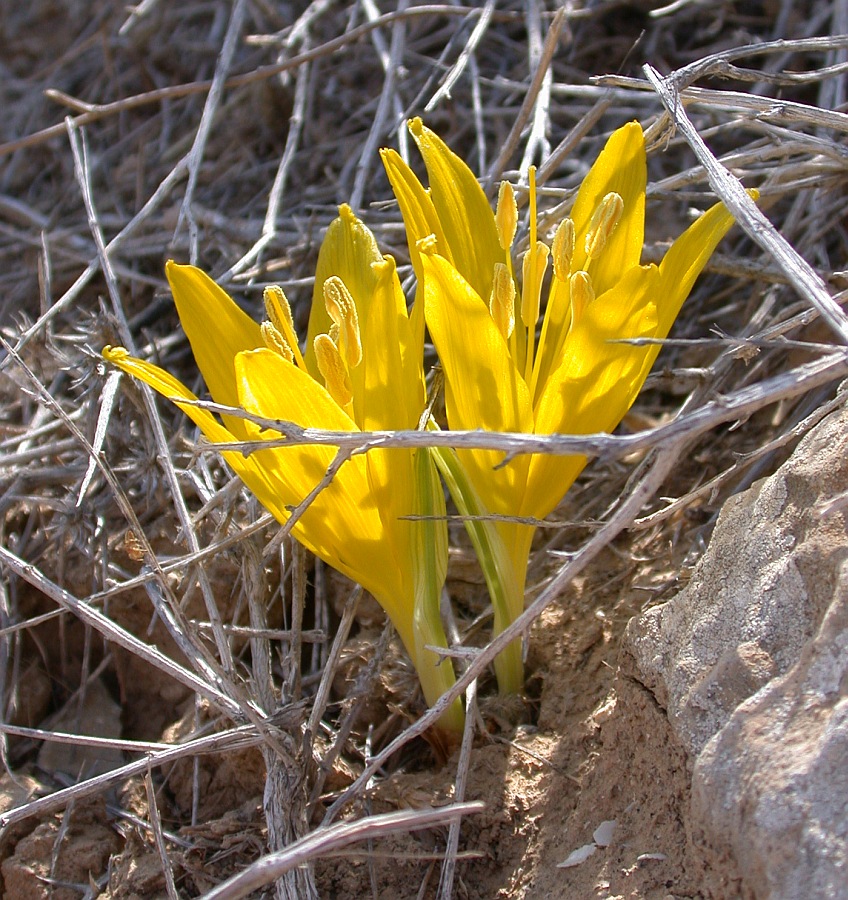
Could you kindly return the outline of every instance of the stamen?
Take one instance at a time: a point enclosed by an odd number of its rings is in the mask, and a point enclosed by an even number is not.
[[[602,200],[594,212],[585,240],[585,248],[587,256],[592,260],[596,259],[600,256],[621,218],[624,208],[623,200],[620,195],[614,192],[609,192]]]
[[[573,220],[566,217],[557,227],[552,244],[553,272],[558,281],[568,282],[575,246],[575,232]]]
[[[511,248],[516,233],[518,217],[517,205],[512,185],[507,181],[502,181],[500,185],[495,220],[501,249],[507,251]]]
[[[291,347],[284,336],[275,324],[271,321],[265,321],[260,325],[261,335],[266,347],[281,356],[288,361],[294,363],[294,355]]]
[[[285,357],[292,359],[299,368],[305,371],[306,365],[300,350],[289,302],[282,288],[276,285],[271,285],[265,289],[263,297],[268,320],[282,337],[293,355]]]
[[[550,252],[549,248],[542,241],[537,241],[533,247],[523,256],[523,274],[521,312],[522,323],[529,329],[534,329],[539,315],[540,307],[540,294]]]
[[[590,275],[586,272],[581,270],[574,273],[570,279],[571,323],[570,328],[573,329],[579,321],[587,306],[594,300],[595,294]]]
[[[328,392],[340,407],[345,408],[350,404],[353,398],[353,392],[347,370],[341,356],[339,349],[329,335],[321,334],[314,339],[313,345],[317,366],[324,380]]]
[[[436,254],[438,249],[436,237],[433,233],[420,239],[416,242],[416,246],[420,254],[431,255]]]
[[[508,340],[513,333],[515,322],[515,301],[516,291],[513,279],[506,265],[502,263],[495,263],[493,284],[489,302],[489,307],[493,320],[503,337]]]
[[[294,331],[293,319],[289,302],[282,288],[277,285],[272,285],[265,288],[263,296],[267,318],[279,331],[285,335],[286,331]]]
[[[324,282],[323,289],[325,304],[328,314],[338,329],[337,343],[341,356],[348,368],[355,368],[362,360],[362,350],[357,311],[354,299],[340,277],[332,276]]]

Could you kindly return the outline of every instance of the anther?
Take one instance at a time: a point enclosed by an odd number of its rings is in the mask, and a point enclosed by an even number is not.
[[[624,202],[620,195],[614,192],[609,192],[602,200],[593,214],[585,240],[585,250],[588,257],[593,260],[599,257],[620,220],[624,209]]]
[[[338,328],[337,344],[341,356],[348,368],[355,368],[362,360],[362,350],[358,318],[355,301],[341,278],[332,276],[324,282],[323,291],[326,309],[333,322]]]
[[[294,327],[290,304],[282,288],[277,285],[272,285],[265,288],[263,295],[267,318],[278,330],[284,334],[288,331],[293,331]]]
[[[588,305],[593,301],[595,296],[591,278],[587,272],[581,270],[574,273],[570,279],[571,323],[571,329],[578,323]]]
[[[291,346],[276,325],[271,321],[265,321],[260,326],[261,335],[265,344],[266,348],[272,350],[285,359],[290,362],[294,363],[294,355]]]
[[[300,368],[305,370],[306,366],[299,347],[290,305],[288,300],[282,288],[276,285],[266,287],[263,295],[267,318],[287,345],[291,355],[285,353],[281,354],[291,360]],[[266,338],[266,346],[268,346],[268,339]]]
[[[314,340],[313,345],[317,366],[324,380],[328,392],[340,407],[345,408],[352,402],[353,394],[349,376],[338,347],[328,334],[319,334]]]
[[[517,206],[515,195],[512,185],[507,181],[502,181],[500,185],[495,218],[500,248],[506,252],[511,248],[516,233],[518,217]]]
[[[557,227],[552,244],[552,254],[554,275],[559,281],[567,282],[569,278],[575,245],[575,232],[573,220],[566,217]]]
[[[502,263],[495,264],[492,290],[489,301],[489,308],[494,322],[502,336],[508,340],[513,333],[515,322],[514,304],[516,293],[515,284],[506,265]]]

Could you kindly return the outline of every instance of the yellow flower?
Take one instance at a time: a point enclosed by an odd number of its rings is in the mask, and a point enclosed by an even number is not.
[[[635,400],[660,348],[621,343],[621,339],[665,337],[699,273],[733,219],[720,204],[702,216],[671,246],[660,265],[640,265],[644,234],[646,159],[642,128],[633,122],[615,131],[579,188],[570,216],[561,221],[548,246],[537,235],[535,170],[529,172],[529,248],[521,264],[520,291],[511,254],[518,214],[511,186],[502,183],[495,213],[469,167],[417,118],[409,126],[424,160],[430,183],[429,192],[394,151],[383,151],[383,161],[406,223],[410,252],[426,311],[426,321],[444,369],[447,419],[451,428],[546,434],[587,434],[613,431]],[[522,455],[504,464],[502,452],[462,450],[456,454],[467,479],[463,486],[455,464],[452,491],[460,511],[542,519],[556,507],[587,461],[581,456]],[[499,519],[494,529],[477,527],[476,545],[485,544],[483,565],[493,597],[496,633],[521,613],[529,554],[535,526]],[[498,670],[502,691],[520,688],[520,661],[516,651]],[[546,304],[540,303],[547,283]]]
[[[258,325],[200,269],[168,262],[166,270],[182,325],[213,400],[263,418],[291,422],[299,426],[338,431],[416,429],[425,404],[422,358],[423,327],[410,320],[393,260],[380,254],[371,233],[346,205],[330,227],[320,252],[307,353],[300,352],[287,299],[279,287],[265,290],[266,321]],[[294,524],[293,535],[316,555],[370,591],[388,613],[416,666],[429,704],[455,683],[452,666],[424,645],[447,646],[439,615],[439,598],[447,566],[447,534],[442,490],[429,452],[388,448],[350,457]],[[229,450],[221,455],[268,510],[283,524],[324,477],[337,452],[334,447],[298,445],[261,449],[248,455]],[[207,410],[185,403],[197,398],[168,372],[130,355],[122,348],[106,348],[103,355],[123,370],[145,382],[182,409],[213,444],[280,438],[245,418],[223,415],[220,422]],[[464,713],[458,699],[440,720],[444,729],[460,730]],[[428,520],[409,520],[414,515],[436,517]]]

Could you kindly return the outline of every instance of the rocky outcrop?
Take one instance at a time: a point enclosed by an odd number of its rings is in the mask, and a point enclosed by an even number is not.
[[[692,768],[691,835],[714,866],[725,865],[728,872],[727,894],[763,898],[848,898],[848,565],[847,506],[837,501],[848,489],[848,413],[844,409],[827,417],[803,439],[790,459],[776,473],[728,502],[720,515],[711,542],[688,587],[673,600],[632,620],[625,639],[623,672],[645,685],[665,711]]]

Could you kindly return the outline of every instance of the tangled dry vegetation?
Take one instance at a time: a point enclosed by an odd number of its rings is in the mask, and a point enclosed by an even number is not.
[[[135,8],[95,0],[8,5],[0,19],[0,183],[2,570],[2,871],[7,897],[198,896],[241,872],[242,886],[224,885],[215,896],[235,897],[278,881],[277,896],[441,896],[558,896],[555,866],[580,839],[570,815],[598,765],[613,779],[629,760],[626,746],[602,759],[590,716],[608,699],[618,637],[629,615],[680,587],[724,500],[774,468],[800,436],[831,407],[845,373],[846,208],[848,9],[842,0],[733,4],[619,2],[442,4],[258,0],[143,1]],[[104,366],[102,345],[121,342],[202,389],[163,280],[166,258],[197,262],[256,314],[265,284],[283,284],[304,332],[319,237],[342,201],[351,203],[401,265],[408,263],[400,218],[377,159],[380,145],[406,146],[405,118],[420,114],[492,184],[503,176],[519,184],[530,162],[538,163],[542,209],[565,208],[607,133],[637,118],[649,135],[648,260],[719,192],[741,221],[707,267],[619,441],[596,442],[596,459],[542,537],[531,573],[530,607],[518,625],[529,637],[528,694],[513,708],[492,697],[486,596],[460,525],[456,524],[448,586],[459,611],[455,634],[472,652],[460,685],[474,710],[462,748],[446,759],[429,744],[414,681],[377,607],[293,545],[174,410]],[[698,892],[685,848],[667,861],[664,884]],[[651,876],[634,873],[626,896],[653,896]],[[735,181],[761,191],[757,208]],[[572,880],[561,896],[586,896]]]

